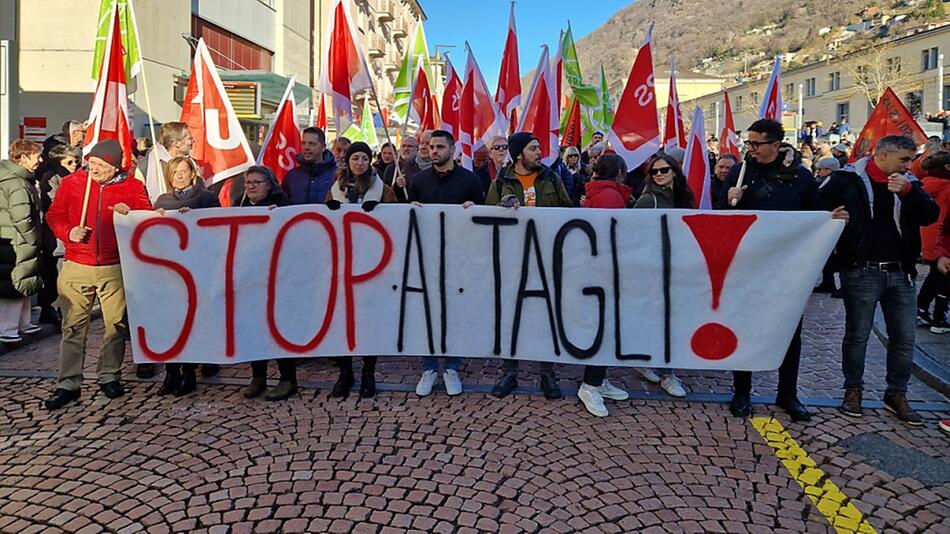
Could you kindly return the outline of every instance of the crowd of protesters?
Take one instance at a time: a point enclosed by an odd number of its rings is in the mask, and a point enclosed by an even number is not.
[[[636,169],[628,169],[597,132],[586,147],[565,147],[552,165],[543,165],[539,140],[526,131],[494,138],[474,152],[472,172],[461,166],[454,136],[441,129],[403,138],[398,149],[388,142],[375,153],[367,144],[339,137],[329,144],[322,129],[305,128],[297,163],[280,184],[268,167],[253,166],[220,193],[207,190],[198,165],[190,157],[192,139],[184,123],[165,123],[157,146],[140,143],[135,173],[123,168],[121,147],[113,140],[94,145],[84,160],[81,152],[82,124],[70,121],[44,145],[18,139],[10,148],[10,159],[0,162],[0,342],[14,343],[40,328],[31,322],[31,298],[36,294],[42,321],[63,329],[58,386],[44,405],[53,411],[79,398],[90,317],[95,300],[100,302],[106,332],[96,367],[101,391],[111,399],[125,394],[120,375],[129,329],[112,214],[141,209],[180,212],[224,206],[261,206],[273,209],[288,205],[325,204],[332,209],[355,202],[370,210],[377,203],[492,205],[504,209],[524,208],[647,209],[697,208],[700,191],[691,191],[683,171],[683,150],[660,152]],[[880,304],[889,335],[884,406],[906,424],[919,425],[923,421],[906,400],[917,320],[936,333],[950,332],[947,322],[950,252],[950,143],[934,138],[921,154],[911,139],[894,135],[879,140],[873,154],[850,163],[850,130],[845,121],[832,127],[836,143],[827,143],[819,125],[808,125],[796,147],[785,142],[781,123],[761,119],[748,127],[744,158],[711,152],[710,196],[715,210],[825,210],[847,224],[816,289],[843,297],[846,317],[842,354],[845,393],[841,413],[861,417],[864,363],[875,307]],[[797,382],[802,349],[800,321],[779,370],[776,404],[797,421],[808,421],[812,415],[798,397]],[[252,362],[252,376],[243,396],[278,401],[297,394],[296,360],[278,359],[279,382],[267,390],[267,361]],[[590,414],[607,416],[604,400],[625,401],[629,394],[606,379],[607,368],[587,365],[577,395]],[[196,365],[168,364],[159,394],[189,395],[197,389]],[[751,415],[751,373],[736,371],[730,410],[737,418]],[[674,397],[686,397],[688,387],[673,371],[642,368],[639,373]],[[429,396],[440,375],[440,357],[422,357],[416,394]],[[492,394],[501,399],[518,387],[518,361],[504,360]],[[443,384],[449,396],[462,393],[461,358],[447,357],[441,363]],[[329,396],[346,397],[355,384],[352,357],[334,359],[340,374]],[[359,393],[362,398],[376,395],[376,357],[363,357]],[[549,400],[563,396],[552,363],[540,363],[540,388]],[[914,288],[920,256],[930,269],[919,295]],[[154,365],[138,365],[137,374],[146,378],[156,374]],[[214,375],[218,367],[202,366],[204,376]]]

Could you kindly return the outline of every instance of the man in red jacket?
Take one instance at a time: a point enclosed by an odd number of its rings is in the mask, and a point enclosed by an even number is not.
[[[57,284],[63,317],[60,370],[57,388],[44,405],[50,410],[61,408],[79,397],[90,315],[97,296],[100,303],[105,329],[103,342],[98,361],[97,371],[101,392],[110,399],[122,396],[125,390],[119,380],[128,330],[124,290],[119,261],[119,254],[113,221],[113,212],[125,215],[132,209],[152,209],[144,186],[139,180],[131,179],[121,167],[123,156],[120,144],[112,139],[97,144],[89,154],[89,172],[79,170],[63,180],[47,216],[47,221],[56,236],[66,244],[65,260]],[[85,191],[90,189],[85,221],[81,225]]]

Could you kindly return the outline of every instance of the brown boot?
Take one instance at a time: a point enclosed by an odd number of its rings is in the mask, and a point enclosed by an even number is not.
[[[851,417],[858,418],[863,416],[862,401],[862,390],[858,388],[849,388],[845,390],[844,399],[839,409],[840,412],[845,415]]]
[[[254,377],[244,391],[243,396],[248,399],[257,397],[265,391],[266,387],[266,377]]]
[[[265,395],[265,400],[270,401],[282,401],[297,393],[298,389],[296,384],[293,382],[288,380],[286,381],[281,381]]]
[[[886,392],[884,396],[883,403],[885,409],[895,414],[899,420],[910,426],[921,426],[923,423],[922,417],[912,409],[905,395],[901,393],[891,392]]]

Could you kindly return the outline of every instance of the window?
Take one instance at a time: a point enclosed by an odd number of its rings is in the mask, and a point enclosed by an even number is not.
[[[943,101],[942,110],[950,110],[950,85],[943,85]]]
[[[938,65],[938,50],[937,46],[932,48],[923,50],[921,53],[921,70],[926,71],[936,69]]]
[[[829,74],[829,91],[835,91],[840,90],[840,72],[833,72]]]
[[[842,119],[846,119],[850,120],[850,106],[848,102],[841,103],[836,103],[836,113],[837,121],[841,121]]]
[[[807,78],[805,84],[805,95],[809,97],[816,96],[816,78]]]
[[[923,90],[917,90],[906,93],[903,100],[906,105],[908,110],[912,115],[917,116],[921,114],[924,108],[923,95]]]
[[[856,70],[856,74],[860,81],[867,83],[869,79],[869,71],[868,67],[864,65],[859,65]]]
[[[901,72],[901,58],[898,56],[887,59],[885,64],[888,72],[892,74],[896,74]]]
[[[753,105],[760,104],[759,93],[757,92],[752,92],[750,96],[750,99]]]
[[[742,110],[743,104],[743,96],[739,95],[737,98],[736,103],[736,111],[738,112]]]
[[[788,83],[785,87],[785,98],[786,100],[790,98],[794,95],[794,84],[792,83]]]

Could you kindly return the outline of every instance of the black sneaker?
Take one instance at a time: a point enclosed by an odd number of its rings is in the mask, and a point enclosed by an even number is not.
[[[930,329],[931,333],[938,334],[943,334],[950,333],[950,323],[943,321],[935,322],[931,325]]]
[[[730,402],[729,409],[730,412],[733,416],[743,418],[750,417],[753,413],[751,401],[749,393],[734,393],[734,395]]]
[[[905,395],[901,393],[886,392],[884,396],[883,403],[886,410],[895,414],[899,420],[910,426],[921,426],[923,423],[922,417],[912,409]]]
[[[73,391],[62,388],[57,388],[49,399],[45,400],[44,404],[47,410],[54,410],[59,409],[76,400],[80,397],[80,391],[78,390]]]
[[[137,378],[144,379],[148,379],[154,377],[156,373],[154,364],[137,364],[136,367],[136,373]]]
[[[518,386],[517,381],[517,376],[513,374],[504,374],[498,381],[493,388],[491,392],[492,395],[498,398],[503,398],[510,394]]]
[[[540,385],[545,397],[549,400],[561,399],[563,395],[557,381],[555,376],[551,375],[542,375],[540,381]]]
[[[122,396],[125,394],[125,390],[122,384],[118,380],[114,380],[100,385],[100,389],[106,397],[110,399],[114,399]]]
[[[926,327],[932,325],[934,321],[928,309],[922,308],[917,308],[917,325]]]

